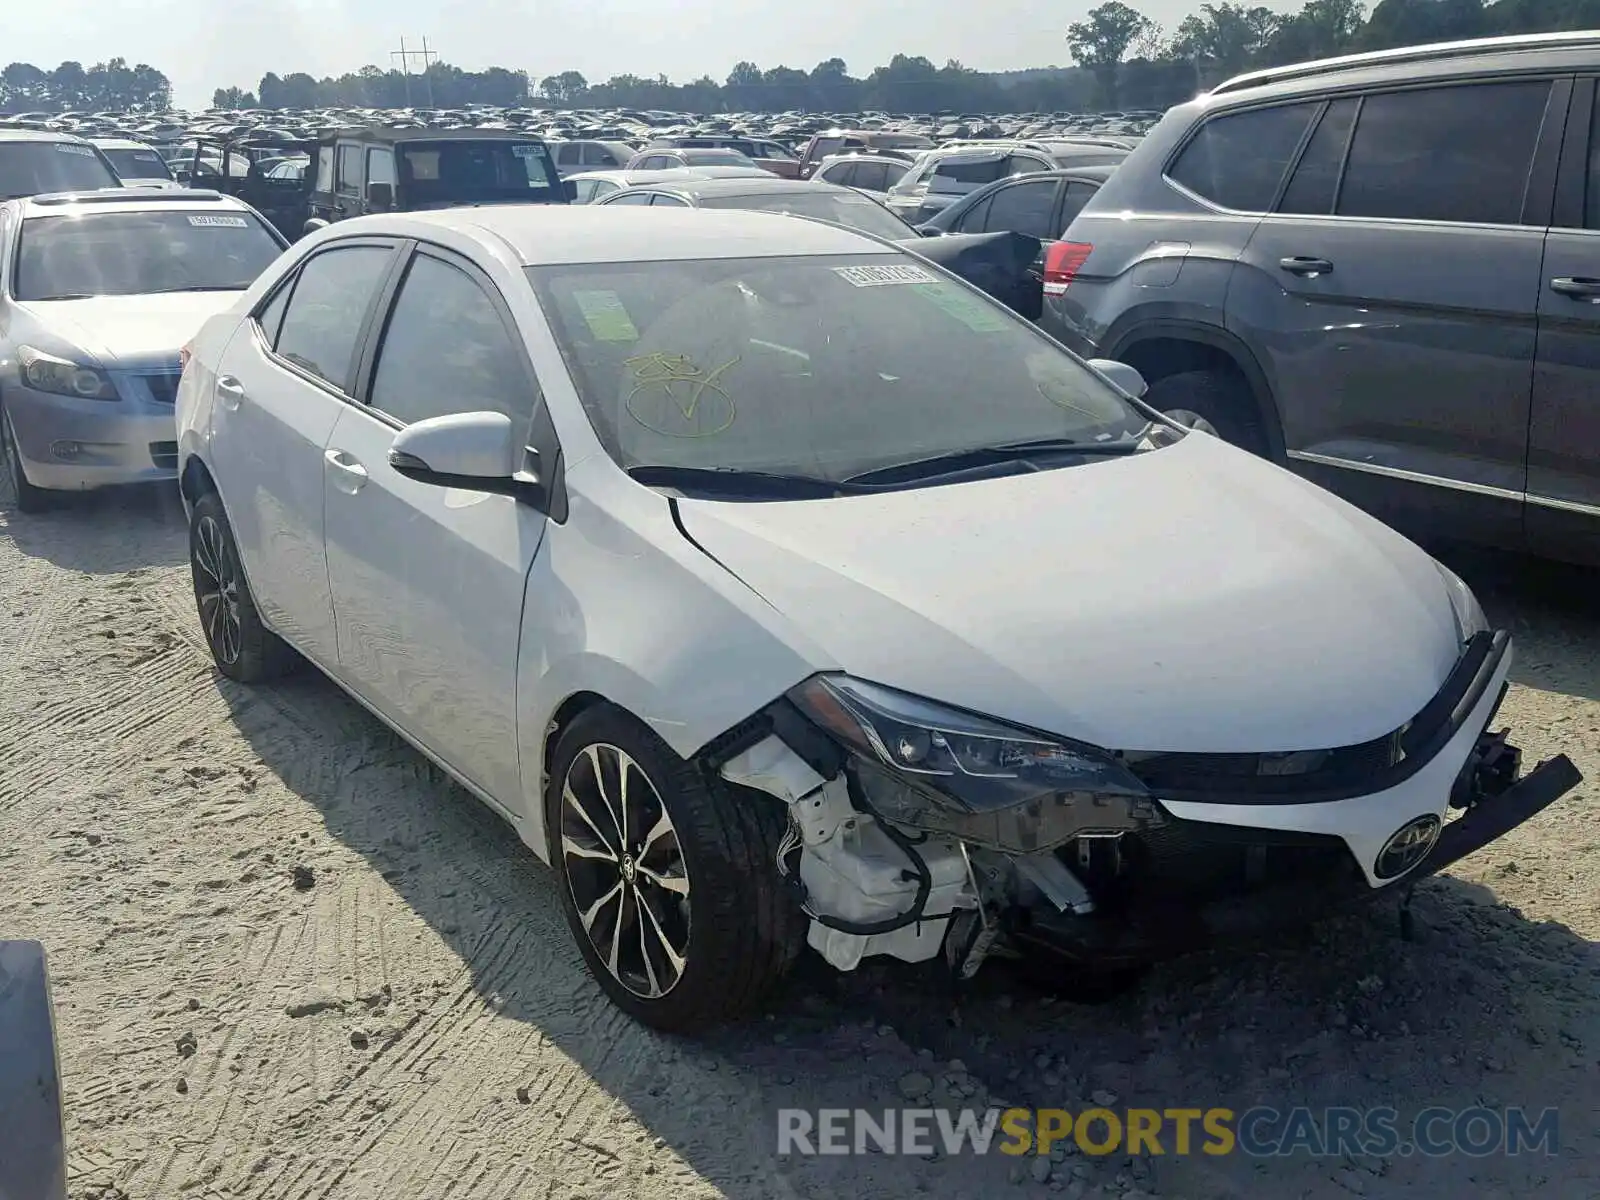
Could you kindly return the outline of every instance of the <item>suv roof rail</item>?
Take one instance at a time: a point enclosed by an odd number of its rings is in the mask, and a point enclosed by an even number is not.
[[[34,205],[51,206],[74,204],[120,203],[136,200],[152,199],[167,202],[215,202],[224,198],[220,192],[198,189],[188,189],[121,187],[85,192],[67,192],[36,195],[30,199]]]
[[[1229,93],[1276,82],[1312,77],[1367,65],[1380,65],[1439,60],[1478,55],[1499,50],[1509,51],[1538,49],[1600,47],[1600,31],[1577,31],[1524,35],[1514,35],[1425,44],[1347,55],[1243,73],[1218,84],[1209,94]]]

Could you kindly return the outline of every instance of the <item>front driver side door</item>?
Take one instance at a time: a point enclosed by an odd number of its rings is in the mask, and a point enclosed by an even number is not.
[[[366,403],[346,405],[332,433],[325,456],[326,545],[342,679],[371,705],[514,816],[522,809],[516,719],[516,667],[526,579],[545,532],[546,515],[509,497],[419,483],[400,476],[387,463],[395,432],[412,423],[452,412],[497,411],[509,415],[524,445],[532,438],[539,388],[512,316],[493,283],[470,263],[441,249],[418,247],[401,280],[386,321],[375,322]],[[555,446],[540,445],[545,464],[555,462]]]

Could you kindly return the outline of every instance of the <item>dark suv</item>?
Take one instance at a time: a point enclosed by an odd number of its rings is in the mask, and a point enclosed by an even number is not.
[[[1600,34],[1554,34],[1413,47],[1254,72],[1170,111],[1083,210],[1046,260],[1044,327],[1082,355],[1117,359],[1135,366],[1149,382],[1148,402],[1292,467],[1410,531],[1460,536],[1582,562],[1600,563],[1600,118],[1595,103]]]
[[[487,203],[567,203],[576,189],[564,183],[547,145],[539,138],[509,131],[408,129],[361,129],[325,135],[319,141],[314,162],[306,174],[308,198],[307,232],[339,220],[375,212],[414,211]]]

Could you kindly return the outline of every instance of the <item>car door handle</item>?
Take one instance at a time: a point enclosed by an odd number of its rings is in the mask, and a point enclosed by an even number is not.
[[[1600,279],[1585,277],[1558,277],[1550,279],[1550,288],[1556,292],[1574,299],[1594,302],[1600,299]]]
[[[223,375],[218,378],[216,384],[216,394],[226,408],[230,410],[237,410],[246,395],[243,385],[237,378],[230,375]]]
[[[343,450],[337,449],[329,449],[325,451],[325,462],[334,472],[332,478],[336,486],[348,494],[355,494],[365,485],[369,477],[367,470],[360,462]]]
[[[1312,277],[1331,273],[1334,265],[1327,259],[1304,256],[1292,256],[1280,259],[1279,265],[1281,269],[1292,274],[1304,277]]]

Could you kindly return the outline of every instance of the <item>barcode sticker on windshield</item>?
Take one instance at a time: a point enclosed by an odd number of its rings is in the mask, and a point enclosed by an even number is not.
[[[67,143],[55,143],[55,151],[87,157],[94,157],[94,151],[90,146]]]
[[[621,300],[614,291],[575,291],[574,298],[591,333],[596,340],[607,342],[634,342],[639,339],[639,333]]]
[[[520,158],[540,158],[542,146],[535,144],[517,144],[512,147],[513,154]]]
[[[188,219],[191,226],[202,227],[247,228],[249,224],[246,218],[238,216],[220,215],[191,215]]]
[[[917,294],[925,297],[940,309],[961,322],[975,332],[1002,332],[1011,326],[1007,316],[995,306],[986,303],[982,297],[972,294],[944,281],[938,281],[932,286],[918,289]]]
[[[925,284],[935,282],[936,277],[920,267],[905,265],[855,266],[833,268],[835,274],[857,287],[863,287],[902,284]]]

